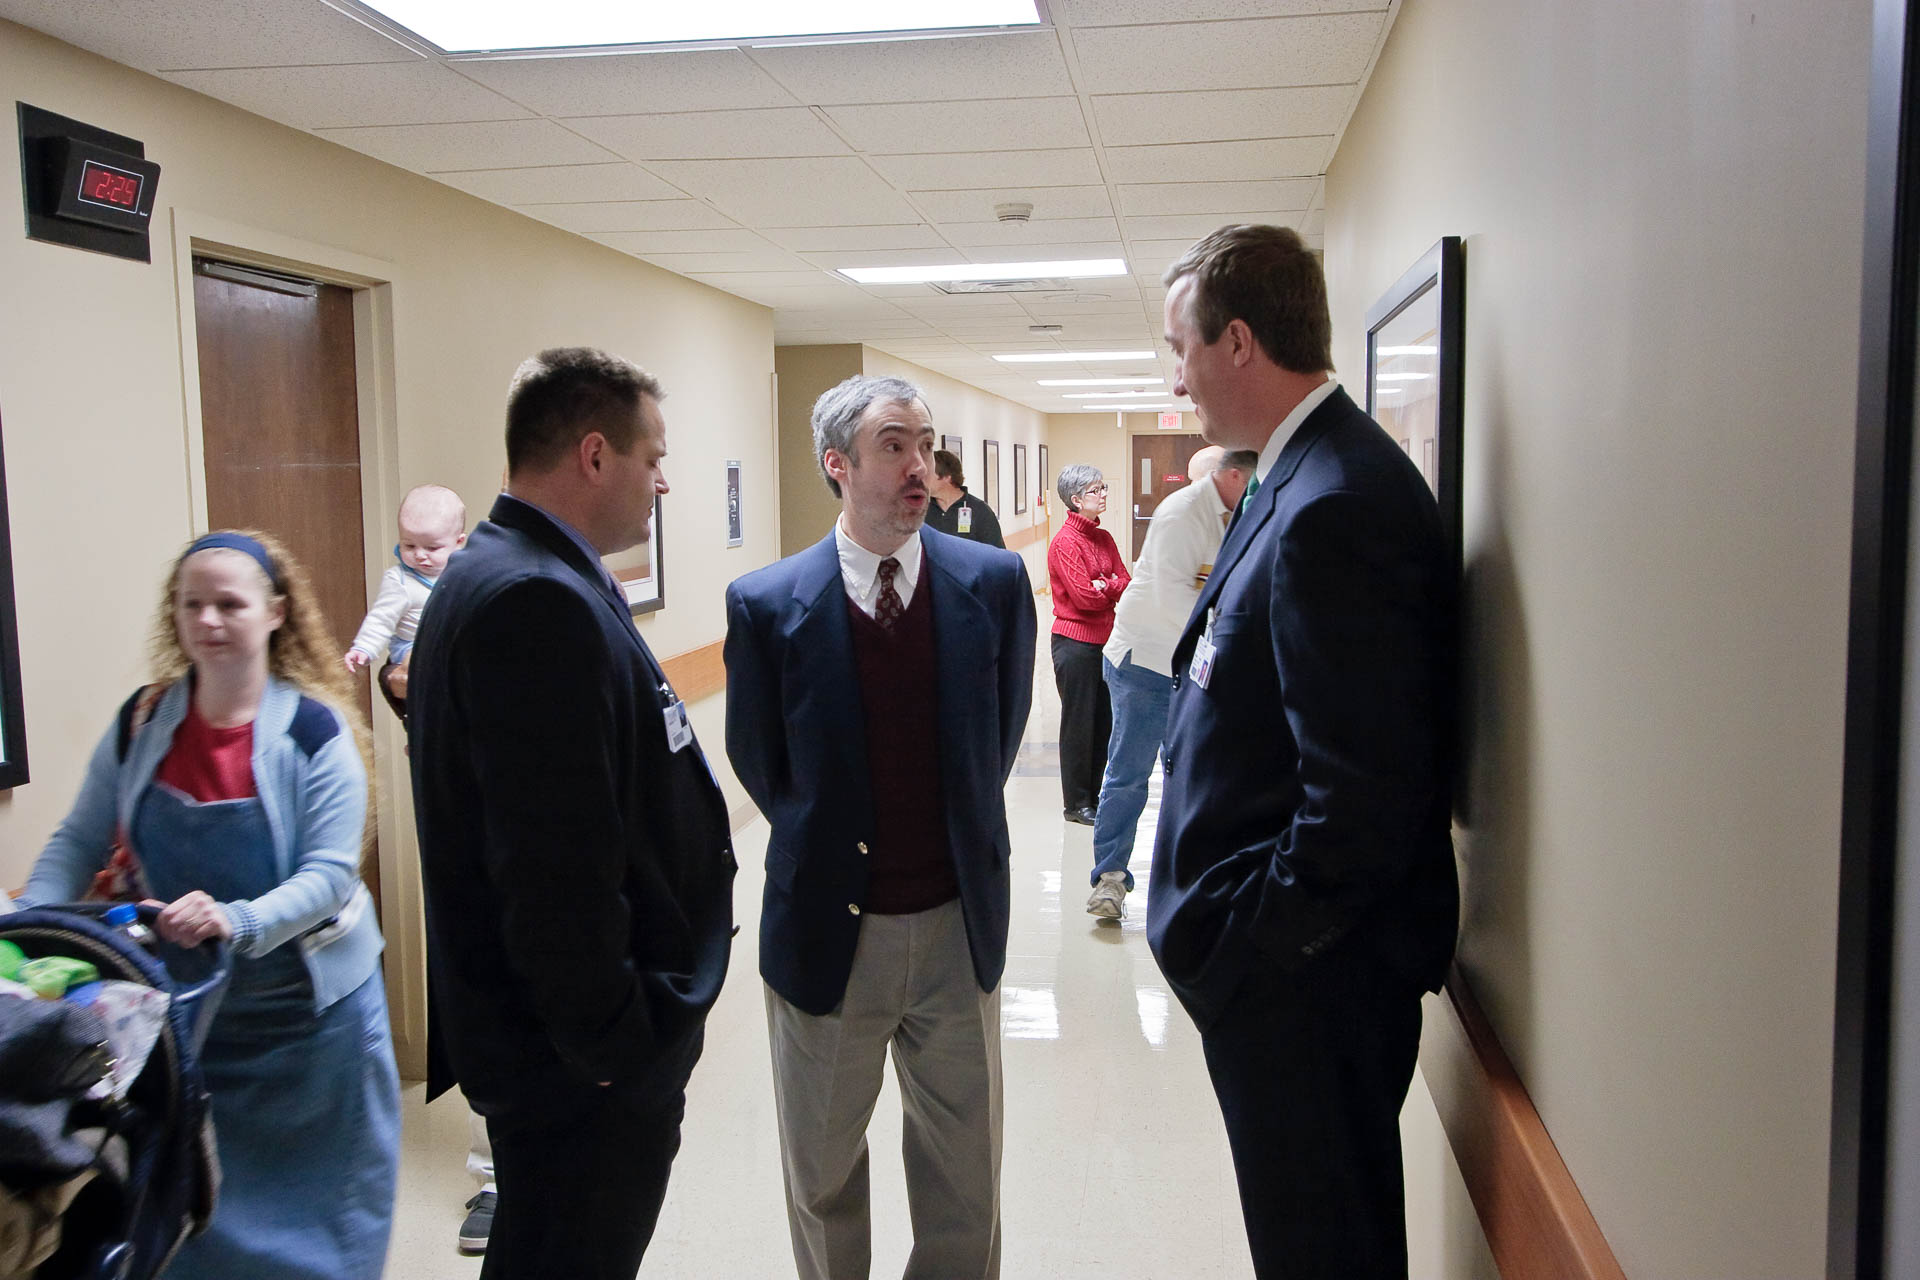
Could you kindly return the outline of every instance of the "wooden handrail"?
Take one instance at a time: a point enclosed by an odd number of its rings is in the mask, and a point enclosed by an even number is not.
[[[1503,1280],[1626,1280],[1623,1272],[1462,972],[1455,966],[1442,1000],[1448,1015],[1431,1022],[1420,1053],[1423,1072]]]

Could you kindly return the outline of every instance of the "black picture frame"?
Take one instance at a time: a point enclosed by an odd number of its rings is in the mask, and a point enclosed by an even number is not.
[[[1014,470],[1014,514],[1024,514],[1027,510],[1027,449],[1023,443],[1014,443],[1013,448]]]
[[[23,786],[30,781],[29,760],[18,633],[11,539],[3,449],[0,449],[0,790]]]
[[[636,617],[663,609],[665,604],[664,573],[665,554],[661,498],[656,494],[651,522],[651,536],[646,543],[602,560],[625,590],[631,615]]]
[[[1464,255],[1461,237],[1447,236],[1435,244],[1369,309],[1366,319],[1366,411],[1401,442],[1434,489],[1444,533],[1455,564],[1463,563],[1462,495],[1461,482],[1464,424]],[[1385,403],[1402,384],[1388,382],[1399,377],[1434,381],[1431,431],[1403,434],[1396,430],[1394,406]],[[1412,327],[1424,332],[1430,315],[1434,351],[1426,357],[1390,340]]]
[[[950,434],[943,434],[941,438],[941,449],[952,453],[958,458],[964,458],[964,444],[963,439],[960,435]]]
[[[992,440],[985,440],[982,447],[982,474],[980,478],[979,491],[982,498],[997,517],[1002,511],[1000,499],[1001,494],[999,456],[999,442]]]
[[[1052,488],[1049,472],[1049,445],[1040,442],[1037,446],[1037,470],[1036,501],[1039,507],[1044,510],[1050,509],[1050,497]]]

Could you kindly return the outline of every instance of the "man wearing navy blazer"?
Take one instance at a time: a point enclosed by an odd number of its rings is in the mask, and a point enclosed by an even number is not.
[[[1165,331],[1176,360],[1175,390],[1193,398],[1208,442],[1260,453],[1255,480],[1175,651],[1163,801],[1148,906],[1148,940],[1169,982],[1197,1024],[1229,1137],[1256,1274],[1264,1279],[1406,1277],[1407,1263],[1398,1116],[1417,1059],[1422,993],[1442,984],[1456,935],[1458,893],[1449,834],[1454,580],[1431,491],[1408,457],[1330,376],[1330,321],[1320,264],[1291,229],[1236,225],[1204,238],[1166,272]]]
[[[1028,576],[1018,555],[923,528],[934,452],[932,419],[917,389],[901,379],[855,376],[821,396],[811,416],[816,458],[842,509],[833,531],[813,547],[735,581],[727,590],[727,749],[737,775],[771,824],[760,940],[791,1235],[800,1280],[865,1280],[870,1264],[867,1128],[891,1045],[903,1101],[905,1171],[914,1239],[906,1280],[990,1280],[998,1276],[1002,1107],[999,989],[1008,931],[1010,846],[1003,795],[1030,707],[1037,621]]]
[[[588,348],[544,350],[516,372],[507,412],[508,487],[439,580],[419,631],[410,673],[411,759],[425,894],[430,993],[430,1098],[455,1081],[488,1124],[499,1194],[482,1280],[633,1280],[657,1220],[680,1135],[685,1086],[702,1046],[704,1021],[724,979],[730,946],[733,861],[726,806],[668,680],[634,626],[624,593],[599,558],[646,540],[667,446],[658,381],[622,359]]]

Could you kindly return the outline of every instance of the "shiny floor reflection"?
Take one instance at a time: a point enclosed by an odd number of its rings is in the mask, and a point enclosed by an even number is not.
[[[1003,1181],[1004,1277],[1010,1280],[1210,1280],[1251,1275],[1226,1143],[1192,1024],[1168,991],[1145,943],[1144,924],[1152,834],[1159,812],[1157,779],[1142,821],[1132,863],[1137,882],[1124,922],[1100,921],[1084,913],[1092,857],[1090,828],[1062,823],[1055,753],[1057,708],[1042,634],[1034,714],[1007,798],[1013,837],[1012,924],[1003,993],[1006,1132]],[[683,1141],[663,1215],[641,1276],[777,1280],[793,1275],[782,1193],[755,936],[767,826],[758,820],[740,833],[736,911],[741,925],[728,984],[710,1021],[706,1053],[691,1085]],[[453,1242],[474,1185],[465,1177],[466,1117],[457,1096],[424,1107],[418,1085],[408,1089],[400,1207],[387,1275],[395,1280],[462,1280],[477,1275],[480,1260],[457,1256]],[[872,1124],[875,1280],[900,1276],[911,1243],[901,1166],[898,1090],[890,1075]]]

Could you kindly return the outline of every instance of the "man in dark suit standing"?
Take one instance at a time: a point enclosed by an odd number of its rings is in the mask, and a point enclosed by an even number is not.
[[[866,1280],[870,1261],[867,1129],[890,1044],[903,1095],[906,1181],[915,1240],[907,1280],[990,1280],[998,1276],[1002,1108],[999,986],[1008,932],[1010,850],[1003,795],[1030,707],[1036,624],[1031,586],[1019,556],[924,529],[935,432],[918,389],[900,379],[855,377],[822,395],[812,414],[816,459],[843,508],[833,532],[813,547],[740,579],[728,588],[728,754],[740,779],[771,824],[760,940],[791,1233],[800,1280]]]
[[[1454,581],[1431,492],[1404,452],[1344,394],[1329,372],[1331,326],[1320,264],[1291,229],[1235,225],[1204,238],[1166,272],[1165,329],[1177,363],[1176,392],[1192,396],[1208,442],[1260,453],[1256,477],[1174,654],[1165,787],[1148,907],[1148,940],[1169,982],[1197,1024],[1231,1144],[1256,1274],[1264,1279],[1406,1277],[1407,1262],[1398,1115],[1416,1063],[1423,991],[1439,989],[1455,942],[1458,896],[1448,823]]]
[[[544,350],[516,372],[507,409],[508,488],[439,581],[419,632],[410,682],[411,754],[429,941],[431,1098],[455,1080],[488,1124],[499,1194],[482,1280],[567,1276],[633,1280],[658,1217],[679,1135],[687,1079],[701,1049],[704,1021],[724,979],[731,937],[732,856],[726,807],[677,697],[633,624],[624,593],[599,558],[646,540],[666,448],[658,382],[625,360],[588,348]]]

